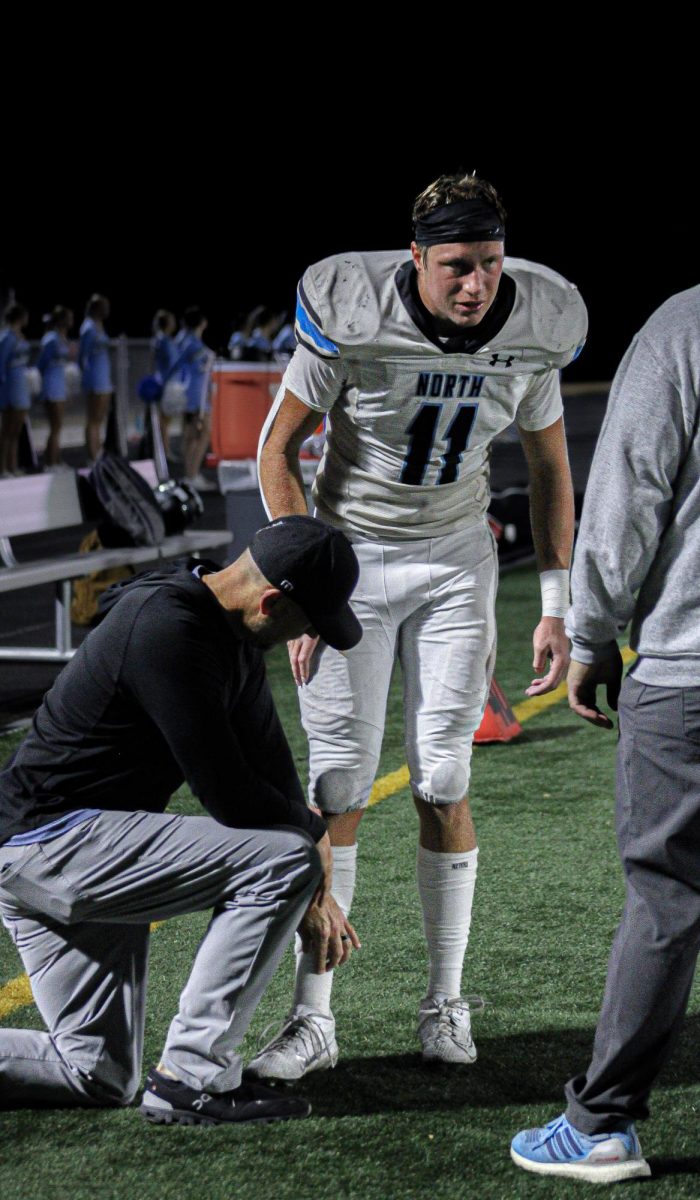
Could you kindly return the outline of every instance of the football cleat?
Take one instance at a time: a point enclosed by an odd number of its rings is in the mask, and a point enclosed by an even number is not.
[[[206,1125],[256,1123],[268,1123],[274,1121],[307,1117],[311,1111],[311,1105],[302,1099],[288,1095],[254,1082],[244,1082],[238,1087],[227,1092],[215,1094],[193,1088],[152,1068],[148,1075],[140,1110],[147,1121],[157,1124]]]
[[[261,1049],[245,1070],[243,1078],[287,1080],[296,1080],[313,1071],[335,1067],[338,1057],[338,1047],[335,1038],[335,1022],[333,1017],[313,1012],[293,1011],[288,1018],[277,1036]]]
[[[630,1179],[650,1176],[651,1170],[647,1161],[642,1157],[640,1145],[633,1123],[626,1125],[624,1130],[587,1135],[574,1128],[563,1113],[543,1127],[521,1131],[511,1142],[511,1157],[518,1166],[535,1173],[573,1178],[595,1183],[612,1183]]]
[[[477,1059],[477,1052],[471,1034],[471,1014],[484,1006],[484,1001],[477,997],[448,999],[442,1000],[435,997],[427,997],[421,1004],[417,1033],[422,1045],[422,1061],[433,1063],[471,1064]]]

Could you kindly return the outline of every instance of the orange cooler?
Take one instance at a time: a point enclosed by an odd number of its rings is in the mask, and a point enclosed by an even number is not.
[[[283,367],[276,363],[251,363],[217,360],[212,370],[212,403],[211,434],[212,456],[213,460],[255,459],[260,432],[277,393],[283,374]]]

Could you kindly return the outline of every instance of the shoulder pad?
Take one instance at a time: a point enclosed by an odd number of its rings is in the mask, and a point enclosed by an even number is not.
[[[394,274],[409,252],[393,252],[371,253],[351,252],[330,257],[310,266],[299,284],[296,320],[296,336],[301,342],[315,353],[327,358],[339,357],[340,347],[364,344],[376,337],[381,323],[383,292],[388,282],[393,287]]]
[[[504,270],[515,279],[520,299],[529,315],[534,343],[546,351],[553,367],[562,368],[577,357],[584,345],[588,328],[587,310],[576,286],[554,271],[540,264],[520,259],[505,258]]]

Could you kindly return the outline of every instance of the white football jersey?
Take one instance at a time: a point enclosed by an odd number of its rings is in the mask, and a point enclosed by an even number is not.
[[[409,251],[339,254],[308,267],[300,283],[296,327],[299,345],[284,375],[279,402],[287,389],[311,409],[328,414],[326,446],[313,489],[319,517],[370,539],[415,539],[447,534],[483,516],[488,503],[488,454],[491,441],[516,419],[523,430],[538,430],[553,424],[563,413],[558,370],[573,360],[584,342],[587,326],[586,309],[575,286],[543,265],[507,258],[496,298],[481,323],[450,339],[435,337],[429,317],[417,297],[416,274]]]

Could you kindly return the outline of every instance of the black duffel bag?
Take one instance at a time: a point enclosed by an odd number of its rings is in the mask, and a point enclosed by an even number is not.
[[[98,529],[100,539],[104,547],[131,546],[159,546],[166,536],[166,525],[158,503],[150,486],[122,457],[107,453],[96,462],[90,474],[89,481],[100,510]]]

